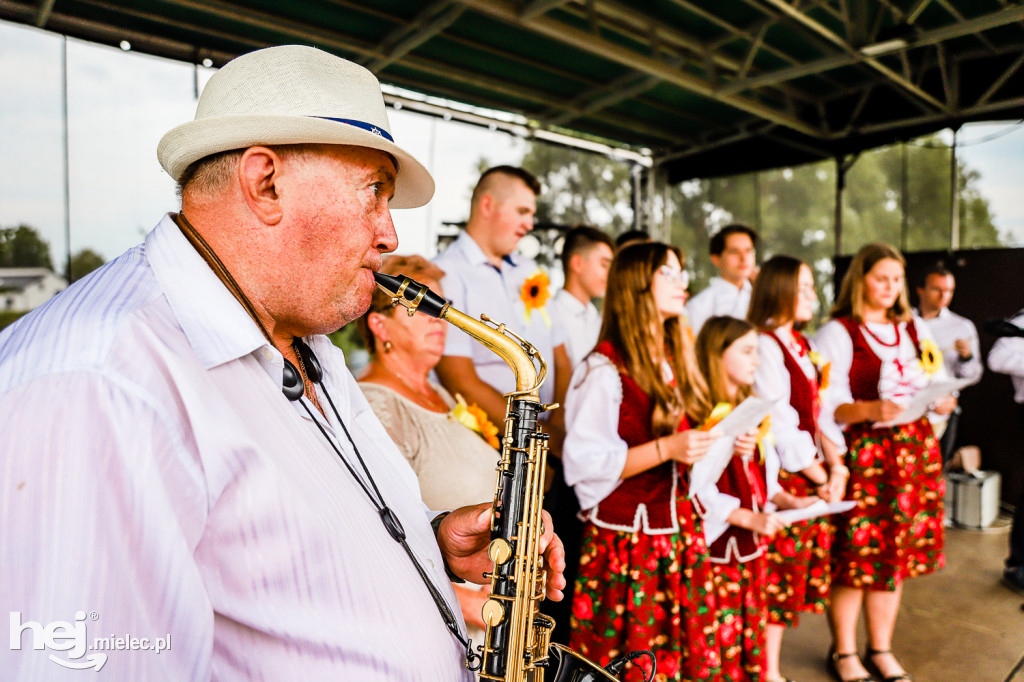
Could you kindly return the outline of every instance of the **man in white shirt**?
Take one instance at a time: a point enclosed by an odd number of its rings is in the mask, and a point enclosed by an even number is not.
[[[601,326],[601,315],[592,299],[604,298],[609,268],[614,254],[611,238],[604,232],[591,226],[580,225],[571,229],[565,236],[561,256],[565,280],[564,287],[555,294],[553,305],[557,318],[566,328],[566,348],[573,368],[577,365],[596,344]]]
[[[548,378],[539,393],[543,403],[559,402],[564,395],[572,367],[565,348],[564,329],[551,311],[549,278],[535,262],[515,252],[519,241],[532,230],[540,184],[532,174],[520,167],[498,166],[483,172],[472,194],[470,216],[464,232],[433,261],[446,272],[441,286],[454,307],[475,318],[483,314],[521,336],[535,346],[548,366]],[[513,374],[505,362],[492,352],[462,334],[448,334],[444,355],[435,369],[438,377],[448,392],[459,394],[485,411],[494,423],[503,423],[506,410],[505,394],[515,389]],[[553,449],[557,453],[561,430],[555,427]],[[550,415],[556,424],[561,424],[561,410]]]
[[[933,267],[927,271],[916,289],[920,305],[915,311],[929,327],[943,356],[944,362],[950,375],[958,379],[971,379],[974,384],[980,381],[983,371],[977,329],[971,321],[949,310],[955,290],[955,278],[949,270],[941,267]],[[953,454],[961,409],[959,405],[946,419],[933,424],[939,438],[943,462],[949,461]]]
[[[719,274],[711,280],[707,288],[692,298],[686,306],[689,321],[695,336],[709,318],[716,316],[729,316],[745,320],[749,306],[752,288],[751,281],[755,273],[755,259],[758,236],[754,230],[742,224],[731,224],[722,228],[711,238],[710,245],[711,262],[719,270]]]
[[[1024,309],[1010,319],[1010,325],[1003,325],[1003,332],[1009,334],[998,339],[988,354],[989,370],[1010,375],[1014,389],[1014,399],[1019,408],[1020,424],[1024,428]],[[1003,581],[1006,586],[1020,594],[1024,594],[1024,494],[1022,494],[1016,506],[1010,537],[1010,554],[1006,560]]]
[[[0,580],[3,610],[11,613],[10,646],[0,647],[0,667],[6,680],[75,680],[89,666],[111,680],[472,680],[465,668],[465,631],[447,575],[485,582],[489,504],[438,515],[425,510],[414,474],[371,411],[337,349],[324,335],[364,313],[382,256],[398,246],[389,208],[420,206],[433,194],[433,182],[425,168],[392,141],[378,81],[367,69],[311,47],[283,45],[238,57],[212,77],[200,98],[196,118],[167,132],[157,150],[161,165],[180,185],[182,212],[165,216],[142,245],[132,248],[0,334]],[[564,565],[556,539],[544,540],[555,574]]]

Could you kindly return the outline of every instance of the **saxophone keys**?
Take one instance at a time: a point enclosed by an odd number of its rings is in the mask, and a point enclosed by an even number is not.
[[[500,565],[505,563],[511,557],[512,553],[511,545],[504,538],[495,538],[490,544],[488,550],[488,556],[495,565]]]
[[[505,608],[497,599],[488,599],[484,604],[481,610],[481,615],[484,622],[489,626],[494,627],[501,623],[504,619],[505,613]]]

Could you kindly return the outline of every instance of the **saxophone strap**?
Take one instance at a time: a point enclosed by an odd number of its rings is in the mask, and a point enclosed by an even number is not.
[[[471,642],[461,634],[457,618],[436,586],[432,582],[406,540],[404,529],[397,516],[387,505],[322,380],[322,371],[310,375],[304,368],[302,374],[308,377],[311,383],[319,385],[355,454],[370,486],[356,472],[305,402],[299,402],[354,479],[367,495],[388,533],[405,551],[432,598],[445,625],[459,642],[470,652]],[[175,216],[175,222],[185,237],[251,317],[271,345],[274,345],[271,335],[257,314],[255,308],[214,250],[188,220],[182,212]],[[312,350],[297,338],[293,342],[300,365],[304,364],[302,359],[304,350],[315,361]],[[295,400],[301,397],[301,392],[295,397],[289,399]]]

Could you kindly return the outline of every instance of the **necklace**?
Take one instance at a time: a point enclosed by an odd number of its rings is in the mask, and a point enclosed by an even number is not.
[[[422,406],[432,411],[444,413],[449,412],[449,407],[441,397],[435,392],[432,394],[418,389],[413,386],[397,371],[381,362],[380,365],[399,380],[403,386],[418,398],[417,402]]]
[[[861,328],[879,344],[884,347],[893,348],[899,346],[900,342],[900,333],[898,324],[894,320],[893,324],[895,335],[895,339],[892,343],[888,343],[879,338],[877,335],[868,328],[867,323],[862,323]]]

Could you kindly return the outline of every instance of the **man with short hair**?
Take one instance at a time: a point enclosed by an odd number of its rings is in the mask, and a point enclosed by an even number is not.
[[[580,225],[569,230],[564,240],[561,255],[564,277],[564,287],[555,294],[553,305],[557,317],[566,328],[566,349],[573,368],[595,347],[601,326],[601,314],[592,301],[605,296],[608,273],[614,253],[611,239],[606,233],[591,226]]]
[[[475,318],[484,314],[533,344],[548,365],[548,379],[539,391],[542,403],[560,402],[567,388],[572,367],[565,349],[564,329],[550,311],[549,279],[534,261],[515,252],[520,240],[532,230],[540,184],[532,174],[519,167],[497,165],[482,174],[472,194],[470,214],[465,230],[433,261],[447,273],[441,284],[446,296],[456,308]],[[438,377],[447,390],[482,408],[495,423],[503,423],[506,411],[505,394],[516,388],[512,371],[497,355],[462,334],[448,334],[444,355],[436,367]],[[561,423],[561,410],[551,415],[556,425]],[[554,435],[557,447],[559,431],[556,426]]]
[[[715,316],[728,316],[745,319],[748,311],[752,289],[751,280],[755,273],[755,258],[758,235],[752,228],[740,224],[730,224],[718,231],[710,240],[711,263],[719,270],[718,276],[712,278],[707,288],[692,298],[686,306],[689,321],[695,336],[707,320]]]
[[[0,668],[9,679],[63,679],[63,667],[105,667],[104,680],[467,680],[463,624],[448,576],[485,582],[490,503],[438,515],[425,510],[411,470],[372,412],[345,365],[343,354],[324,336],[365,312],[382,256],[398,245],[389,209],[423,205],[434,192],[427,170],[392,141],[379,83],[365,68],[307,46],[282,46],[242,55],[213,75],[200,99],[195,120],[169,131],[158,147],[159,162],[181,186],[181,213],[166,215],[142,243],[88,276],[0,334],[0,514],[0,585],[15,622],[11,647],[0,647]],[[82,655],[93,638],[115,633],[133,642],[166,637],[167,651],[122,650]],[[556,575],[564,564],[558,541],[548,533],[542,542]],[[46,651],[47,623],[57,624],[64,641]],[[557,576],[547,587],[554,597],[564,581]]]
[[[971,379],[973,384],[980,381],[983,371],[977,329],[971,321],[953,312],[949,309],[955,290],[955,278],[950,271],[937,265],[926,272],[916,289],[920,304],[915,312],[925,321],[931,331],[942,354],[944,362],[950,375],[958,379]],[[947,463],[953,454],[961,409],[959,405],[947,418],[933,424],[940,441],[940,447],[943,461]]]

